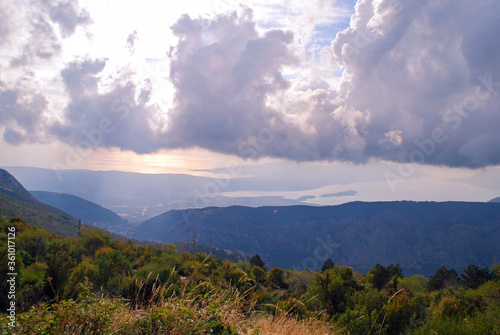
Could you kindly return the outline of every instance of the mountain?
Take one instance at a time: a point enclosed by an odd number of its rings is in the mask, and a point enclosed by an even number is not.
[[[341,205],[320,207],[298,206],[253,208],[236,206],[221,208],[214,207],[201,209],[173,210],[144,222],[137,227],[135,234],[136,238],[165,242],[190,241],[193,230],[196,230],[199,242],[220,248],[241,250],[251,255],[258,254],[271,266],[315,269],[320,267],[328,256],[335,262],[351,266],[360,271],[366,271],[377,263],[385,265],[399,263],[407,274],[418,273],[429,275],[442,265],[460,270],[472,263],[487,268],[500,253],[500,203],[438,202],[404,202],[354,202]]]
[[[96,227],[108,230],[114,233],[125,234],[130,225],[127,220],[122,218],[111,210],[102,207],[94,203],[74,195],[60,193],[40,191],[32,191],[31,193],[36,199],[59,209],[69,214],[76,219],[81,219],[83,223]]]
[[[78,228],[78,222],[68,214],[56,208],[41,202],[32,196],[11,174],[0,168],[0,214],[8,218],[16,216],[21,217],[33,226],[38,226],[46,229],[53,233],[65,236],[76,236]]]
[[[256,207],[272,204],[278,206],[321,204],[325,203],[334,204],[361,199],[365,195],[347,185],[355,183],[380,183],[387,185],[383,174],[389,171],[397,172],[392,165],[379,163],[372,165],[369,170],[360,166],[346,166],[338,165],[332,166],[312,164],[287,164],[279,162],[256,165],[227,167],[204,170],[190,171],[186,174],[151,174],[117,171],[66,170],[53,170],[29,167],[5,167],[29,190],[46,191],[76,195],[113,211],[132,223],[139,223],[173,209],[213,207],[225,207],[233,205]],[[333,186],[335,190],[322,195],[316,194],[315,189]],[[412,178],[426,176],[423,172],[416,170]]]
[[[146,174],[118,171],[64,170],[55,170],[27,167],[6,167],[5,169],[17,177],[28,190],[39,191],[45,191],[75,195],[109,209],[118,214],[132,223],[139,223],[172,209],[213,206],[227,206],[237,204],[243,204],[253,206],[261,206],[271,202],[282,205],[301,204],[303,200],[287,199],[283,196],[241,197],[237,198],[222,195],[215,191],[223,192],[252,189],[257,181],[252,178],[235,175],[227,176],[227,172],[221,179],[183,174]],[[285,184],[291,184],[280,180],[275,186],[281,188]],[[267,181],[268,188],[272,183]],[[207,175],[212,172],[204,171]],[[208,192],[209,196],[204,195]]]
[[[496,197],[498,198],[495,198],[489,201],[491,203],[500,203],[500,197]]]

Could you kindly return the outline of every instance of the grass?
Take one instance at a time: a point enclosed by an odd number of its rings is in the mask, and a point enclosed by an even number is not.
[[[85,285],[81,285],[79,297],[75,300],[67,300],[52,304],[44,304],[32,307],[28,312],[17,315],[15,334],[180,334],[218,334],[222,335],[245,334],[251,335],[264,334],[302,335],[337,334],[336,329],[332,324],[314,317],[300,319],[287,311],[276,308],[275,316],[254,310],[254,304],[249,297],[249,292],[240,293],[236,288],[222,289],[207,282],[203,282],[187,291],[186,286],[180,291],[165,297],[170,288],[159,285],[151,287],[151,294],[147,296],[140,289],[133,300],[128,300],[95,295]],[[8,328],[6,316],[1,316],[0,321],[1,334],[11,334],[13,330]],[[144,287],[143,283],[138,287]]]

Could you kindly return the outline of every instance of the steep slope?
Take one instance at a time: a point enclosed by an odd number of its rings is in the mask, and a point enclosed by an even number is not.
[[[115,233],[124,233],[129,229],[130,225],[127,220],[124,219],[112,211],[94,203],[74,195],[68,194],[40,191],[32,191],[31,193],[36,199],[59,209],[69,214],[76,219],[81,219],[86,224],[96,227],[105,229]]]
[[[199,242],[220,248],[241,250],[249,254],[260,254],[269,265],[294,268],[319,268],[328,256],[335,262],[350,265],[359,270],[367,270],[379,262],[383,264],[399,263],[408,274],[418,272],[431,275],[440,265],[461,269],[472,263],[488,267],[496,256],[500,256],[500,204],[494,203],[436,202],[376,202],[372,203],[354,202],[336,206],[316,207],[300,206],[251,208],[247,207],[210,208],[170,211],[147,221],[137,227],[136,234],[138,238],[167,242],[188,241],[195,228]]]
[[[0,215],[7,217],[17,216],[21,217],[33,226],[38,226],[46,229],[53,233],[65,236],[76,236],[78,227],[78,222],[68,214],[58,209],[43,203],[39,201],[30,194],[11,174],[4,170],[0,169]]]

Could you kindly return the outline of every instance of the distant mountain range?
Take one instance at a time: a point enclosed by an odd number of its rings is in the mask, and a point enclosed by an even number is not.
[[[137,226],[135,233],[136,238],[165,242],[187,241],[195,229],[199,242],[219,247],[241,250],[249,254],[258,254],[271,266],[315,269],[321,266],[326,258],[365,272],[377,263],[385,265],[398,262],[407,273],[432,274],[441,265],[461,270],[469,264],[475,264],[488,268],[500,254],[500,203],[436,202],[404,202],[354,202],[336,206],[314,207],[305,206],[265,207],[254,208],[235,206],[224,208],[212,208],[181,210],[173,210],[151,219]]]
[[[41,191],[32,191],[31,194],[39,201],[50,205],[59,209],[69,214],[76,219],[81,219],[85,224],[96,227],[108,230],[114,233],[125,235],[130,228],[129,222],[110,210],[96,204],[74,195],[60,193]]]
[[[261,206],[270,202],[281,205],[303,204],[302,200],[287,199],[281,196],[243,197],[229,197],[218,194],[212,194],[213,184],[221,192],[248,190],[253,190],[257,184],[262,186],[266,184],[254,178],[232,176],[231,182],[225,179],[218,179],[182,174],[145,174],[119,171],[55,170],[27,167],[9,167],[5,169],[15,176],[29,191],[45,191],[75,195],[109,209],[118,214],[131,223],[139,223],[172,209],[177,209],[212,206],[225,206],[237,204],[242,204],[252,206]],[[286,189],[286,185],[292,185],[289,180],[278,180],[274,182],[275,189]],[[204,196],[208,186],[209,191],[209,196]],[[273,183],[267,182],[268,188]]]
[[[337,204],[366,199],[371,199],[363,189],[358,189],[355,185],[367,183],[373,186],[380,182],[382,187],[379,199],[392,199],[393,194],[387,195],[388,187],[384,176],[387,171],[398,172],[393,165],[380,163],[374,165],[368,170],[359,166],[328,166],[304,164],[289,166],[277,162],[258,165],[240,166],[233,169],[223,168],[191,172],[195,174],[205,174],[201,176],[189,174],[148,174],[118,171],[64,170],[53,170],[29,167],[9,167],[5,168],[30,191],[44,191],[75,195],[113,211],[132,224],[140,223],[173,209],[201,208],[206,207],[226,207],[234,205],[257,207],[271,204],[277,206],[326,204]],[[490,175],[500,170],[493,170],[486,176],[482,174],[454,182],[500,190],[500,184]],[[417,169],[411,178],[422,178],[428,175],[424,172]],[[324,193],[319,193],[321,188],[325,188]]]

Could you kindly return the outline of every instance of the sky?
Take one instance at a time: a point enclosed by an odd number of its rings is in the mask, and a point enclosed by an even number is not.
[[[500,42],[500,2],[493,0],[462,1],[444,0],[277,1],[186,0],[175,4],[166,1],[60,0],[0,0],[0,166],[27,166],[59,169],[120,170],[147,173],[184,173],[221,179],[250,175],[269,180],[287,175],[298,184],[285,194],[280,189],[220,193],[226,196],[281,195],[297,199],[307,195],[306,203],[329,204],[355,200],[453,200],[486,201],[500,195]]]

